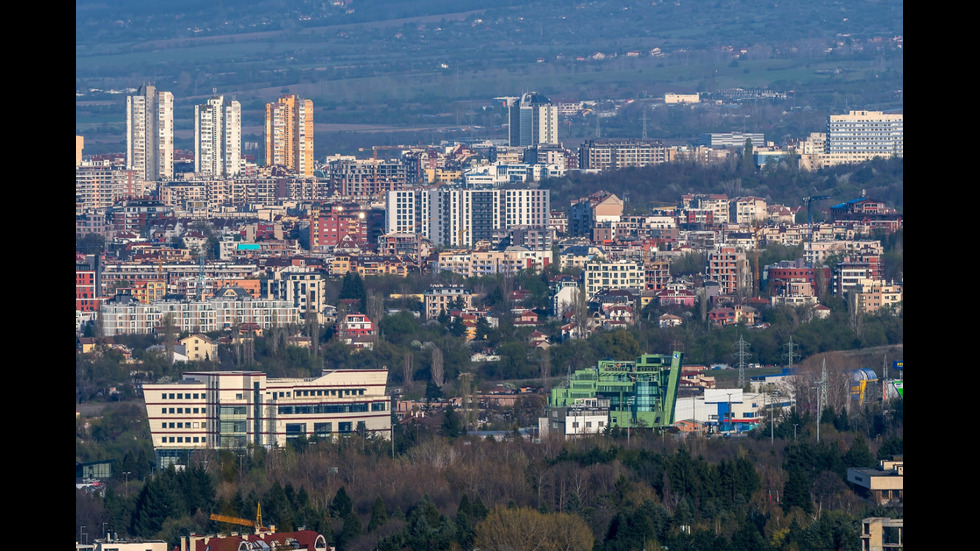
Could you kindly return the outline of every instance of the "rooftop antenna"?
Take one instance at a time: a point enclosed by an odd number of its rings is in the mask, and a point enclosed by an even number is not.
[[[647,139],[647,119],[646,106],[642,106],[642,139],[645,140]]]

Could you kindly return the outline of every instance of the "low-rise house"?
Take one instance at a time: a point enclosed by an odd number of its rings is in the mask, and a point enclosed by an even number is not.
[[[658,319],[658,325],[660,328],[664,328],[680,326],[683,321],[681,317],[669,314],[662,314]]]
[[[217,343],[204,335],[194,334],[178,341],[179,345],[176,347],[176,351],[186,357],[190,361],[197,361],[216,360],[218,356],[218,347]]]

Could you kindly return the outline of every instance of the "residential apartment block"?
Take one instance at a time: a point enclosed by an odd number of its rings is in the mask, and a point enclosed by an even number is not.
[[[709,254],[707,272],[708,280],[718,282],[720,286],[720,293],[727,295],[736,294],[741,291],[752,289],[752,276],[745,253],[738,250],[734,247],[722,246],[718,250]]]
[[[384,438],[390,436],[390,397],[385,393],[388,372],[384,369],[325,370],[316,378],[272,378],[258,371],[185,372],[181,380],[173,383],[143,384],[143,394],[155,453],[159,467],[183,462],[190,451],[205,449],[243,449],[248,446],[281,447],[298,438],[331,438],[361,431]]]
[[[585,264],[583,274],[586,297],[590,299],[596,296],[599,292],[617,289],[627,289],[642,290],[646,285],[644,266],[636,262],[620,261],[616,262],[594,261]]]
[[[452,303],[461,302],[463,308],[472,308],[472,303],[473,297],[471,291],[466,289],[460,285],[447,284],[447,285],[436,284],[431,286],[429,290],[423,296],[426,319],[430,320],[435,319],[444,311],[448,312],[451,308]]]
[[[126,104],[127,140],[126,169],[135,171],[142,180],[149,181],[165,180],[174,178],[174,102],[173,93],[158,91],[155,86],[143,85],[136,95],[128,96]]]
[[[255,299],[242,289],[229,287],[217,293],[215,297],[206,300],[162,301],[145,304],[122,296],[102,304],[102,322],[105,336],[128,334],[149,334],[161,327],[165,316],[171,315],[177,331],[190,331],[200,333],[226,330],[246,324],[251,324],[256,328],[267,329],[275,325],[302,324],[300,308],[285,300],[267,300]]]
[[[118,201],[143,197],[143,175],[135,170],[123,170],[104,165],[82,165],[76,167],[76,215],[91,209],[106,209],[111,207]]]
[[[313,105],[312,100],[298,98],[294,95],[287,95],[274,102],[266,104],[265,123],[265,158],[267,166],[277,165],[282,166],[294,174],[308,177],[313,175],[314,165],[314,138]]]
[[[546,269],[552,262],[552,252],[548,250],[531,250],[521,247],[509,247],[502,251],[451,251],[439,253],[437,263],[434,269],[438,271],[448,271],[470,277],[497,274],[515,275],[522,270],[528,270],[534,272]]]
[[[237,175],[241,169],[242,152],[241,123],[241,104],[236,100],[226,101],[223,95],[208,100],[207,104],[195,106],[194,122],[195,126],[195,172],[201,175],[215,177],[232,177]]]
[[[393,191],[386,194],[385,207],[385,229],[387,233],[420,233],[437,246],[460,247],[471,247],[479,241],[492,242],[494,231],[523,226],[547,226],[550,215],[550,192],[545,189],[458,189],[446,187],[437,188]]]
[[[605,170],[615,170],[624,168],[649,166],[663,163],[667,161],[667,149],[662,143],[652,140],[634,139],[628,140],[590,140],[583,143],[579,150],[579,165],[580,169]]]

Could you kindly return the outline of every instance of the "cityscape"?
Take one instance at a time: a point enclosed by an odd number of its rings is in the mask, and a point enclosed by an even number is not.
[[[850,101],[828,105],[804,83],[750,81],[751,47],[729,49],[717,66],[754,85],[644,84],[620,74],[619,90],[646,85],[642,94],[609,95],[542,77],[528,78],[533,87],[474,89],[458,124],[428,122],[416,99],[389,126],[341,130],[336,99],[287,83],[262,93],[241,85],[182,97],[188,83],[159,76],[99,90],[85,58],[76,71],[76,550],[335,549],[673,549],[903,549],[903,111],[901,98],[841,86]],[[867,49],[877,48],[872,70],[894,80],[885,68],[901,53],[901,19],[895,35],[847,36],[823,54],[859,65]],[[661,69],[692,57],[667,39],[661,47],[592,54],[592,71],[616,59]],[[439,31],[513,23],[505,7],[442,15]],[[102,9],[75,4],[79,52],[115,41],[111,32],[91,42],[83,32]],[[308,24],[366,13],[348,0],[311,8]],[[432,33],[432,28],[406,15],[404,32]],[[457,82],[456,61],[445,62],[445,82]],[[540,55],[527,66],[570,63]],[[351,35],[369,28],[360,22],[338,27]],[[419,5],[419,21],[441,8]],[[98,108],[102,123],[85,122]]]

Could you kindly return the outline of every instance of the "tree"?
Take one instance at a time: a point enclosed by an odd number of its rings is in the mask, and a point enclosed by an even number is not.
[[[338,518],[345,519],[347,515],[352,512],[352,500],[346,491],[345,487],[341,486],[335,495],[330,504],[329,508],[331,515]]]
[[[362,525],[360,519],[356,513],[350,510],[344,518],[344,524],[338,543],[338,547],[344,547],[353,540],[362,534]]]
[[[750,175],[755,173],[755,165],[753,145],[750,139],[746,139],[744,146],[741,162],[741,173],[744,175]]]
[[[465,430],[462,423],[462,420],[453,407],[450,404],[446,409],[440,431],[443,435],[449,438],[453,438],[465,434]]]
[[[349,272],[343,277],[341,290],[338,298],[341,300],[357,300],[357,307],[359,312],[365,312],[366,308],[366,303],[367,297],[363,281],[360,275],[355,272]]]
[[[581,516],[562,513],[544,514],[528,507],[516,508],[502,508],[498,507],[489,513],[486,518],[476,526],[476,547],[492,551],[518,550],[565,551],[589,551],[594,547],[594,537],[592,531]]]
[[[378,495],[372,507],[371,517],[367,527],[368,532],[372,532],[379,527],[383,525],[387,522],[387,517],[384,503],[380,495]]]
[[[437,346],[433,346],[432,349],[431,366],[430,370],[433,383],[441,389],[444,382],[444,358],[441,349]]]

